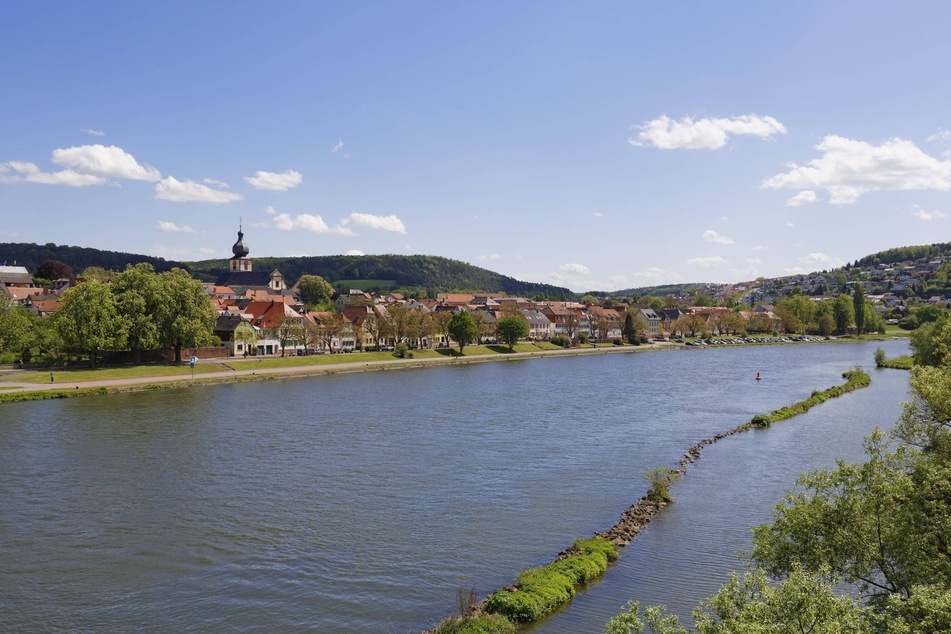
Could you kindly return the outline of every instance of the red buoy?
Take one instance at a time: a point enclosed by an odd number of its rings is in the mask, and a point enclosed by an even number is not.
[[[762,380],[761,379],[760,372],[757,372],[756,379],[758,381]]]

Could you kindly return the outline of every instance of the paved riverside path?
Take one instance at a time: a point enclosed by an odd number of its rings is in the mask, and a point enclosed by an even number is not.
[[[417,359],[394,359],[371,361],[358,361],[316,365],[291,366],[287,367],[232,370],[196,374],[193,379],[190,373],[163,376],[135,377],[86,381],[69,381],[69,371],[61,371],[55,374],[55,383],[22,383],[14,380],[18,372],[35,372],[36,370],[8,370],[0,373],[0,394],[103,387],[123,387],[178,382],[187,385],[213,384],[221,379],[226,381],[239,377],[258,376],[272,378],[321,375],[418,367],[529,359],[537,357],[632,352],[675,347],[669,344],[663,345],[652,344],[634,347],[572,348],[561,350],[541,350],[529,352],[499,353],[466,356]],[[253,364],[253,361],[241,361],[242,364]],[[208,362],[222,362],[217,358]]]

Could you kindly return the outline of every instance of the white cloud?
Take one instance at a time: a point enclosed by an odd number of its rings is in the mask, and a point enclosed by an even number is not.
[[[286,213],[274,216],[273,221],[273,225],[278,229],[288,231],[305,231],[314,233],[325,234],[353,235],[353,232],[346,228],[340,226],[332,228],[328,226],[321,216],[309,214],[299,214],[293,217]]]
[[[689,259],[687,263],[704,268],[715,268],[726,264],[727,262],[722,256],[708,256],[706,257],[700,257]]]
[[[205,178],[201,181],[205,184],[222,189],[230,188],[228,184],[222,181],[210,178]]]
[[[331,152],[336,153],[340,151],[344,146],[344,144],[342,140],[338,140],[338,141],[332,149]]]
[[[476,258],[481,261],[488,261],[486,260],[496,261],[501,259],[501,254],[492,254],[490,255],[480,255]]]
[[[734,243],[732,239],[726,236],[720,234],[714,230],[705,230],[702,235],[703,239],[707,241],[723,245],[730,245]]]
[[[753,251],[764,251],[769,250],[769,248],[763,245],[757,245],[752,248]]]
[[[593,211],[592,214],[594,217],[599,218],[603,217],[603,213],[599,211],[595,210],[597,211]]]
[[[270,215],[275,215],[276,213],[276,209],[271,205],[269,205],[265,210],[266,213]]]
[[[785,223],[788,228],[794,228],[795,226],[791,221],[787,220],[786,221]]]
[[[351,213],[349,216],[341,220],[340,224],[344,226],[351,224],[359,226],[364,226],[373,229],[404,234],[408,233],[403,223],[396,215],[380,216],[370,214],[358,213]]]
[[[201,247],[197,250],[203,255],[214,255],[218,252],[214,249],[205,247]]]
[[[772,189],[785,188],[803,190],[825,189],[829,194],[829,202],[833,204],[851,204],[864,194],[876,191],[921,190],[948,190],[951,186],[951,161],[937,159],[922,152],[914,143],[898,138],[891,139],[878,146],[829,134],[816,147],[823,155],[803,165],[790,164],[788,172],[775,175],[763,182],[762,187]]]
[[[569,263],[560,266],[559,270],[567,273],[578,274],[585,274],[589,273],[589,269],[584,265],[576,263]]]
[[[822,265],[822,268],[834,268],[844,266],[845,262],[837,258],[832,257],[820,252],[812,252],[801,258],[800,257],[800,262],[815,269]]]
[[[754,265],[763,263],[762,262],[761,258],[752,257],[748,258],[747,257],[747,262]]]
[[[937,132],[927,137],[927,141],[931,142],[940,141],[946,141],[951,139],[951,131],[941,128]]]
[[[786,204],[790,207],[797,207],[806,204],[816,203],[817,197],[814,191],[810,190],[805,190],[800,192],[788,200]]]
[[[117,146],[107,146],[96,144],[57,149],[52,152],[52,163],[84,173],[107,178],[116,178],[154,182],[158,181],[162,178],[160,172],[152,166],[139,164],[133,156]]]
[[[718,219],[722,222],[727,222],[731,219],[727,216],[722,216]]]
[[[348,250],[345,254],[345,255],[352,256],[362,256],[366,254],[363,251],[355,249],[351,249],[353,250]]]
[[[172,222],[164,221],[156,221],[157,228],[161,231],[166,232],[194,233],[194,229],[189,225],[178,225]]]
[[[769,139],[778,134],[786,134],[786,128],[774,118],[769,116],[763,117],[753,114],[730,118],[706,118],[695,120],[690,117],[674,120],[664,115],[636,127],[639,131],[636,138],[629,138],[629,143],[634,146],[664,149],[717,149],[725,146],[731,135],[746,135]]]
[[[105,184],[106,179],[97,175],[81,173],[71,169],[62,170],[58,172],[42,172],[34,163],[21,161],[10,161],[0,165],[0,183],[13,183],[22,182],[79,187]]]
[[[285,191],[299,186],[302,182],[302,174],[294,170],[288,170],[282,173],[274,173],[262,171],[257,171],[253,177],[246,177],[243,179],[256,189],[275,191]]]
[[[170,176],[163,179],[155,186],[155,199],[179,202],[204,202],[216,204],[230,203],[245,198],[240,194],[216,190],[202,184],[190,180],[180,181]]]
[[[665,284],[677,283],[683,281],[683,277],[675,272],[668,271],[658,267],[651,267],[644,271],[634,273],[633,276],[641,285],[648,286],[653,286]]]
[[[945,214],[936,210],[928,211],[915,204],[910,213],[911,215],[924,221],[930,221],[944,218]]]
[[[149,251],[150,255],[174,260],[179,259],[185,259],[192,255],[192,250],[184,247],[172,247],[161,245],[155,245]]]
[[[105,132],[100,130],[92,129],[81,129],[81,132],[94,136],[100,137],[105,136]]]
[[[254,223],[249,223],[249,225],[248,226],[252,228],[268,229],[272,226],[267,222],[252,222]]]

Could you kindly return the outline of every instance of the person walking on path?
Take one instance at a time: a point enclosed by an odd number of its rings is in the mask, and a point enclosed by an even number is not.
[[[50,371],[50,383],[52,384],[54,381],[54,376],[52,368]]]

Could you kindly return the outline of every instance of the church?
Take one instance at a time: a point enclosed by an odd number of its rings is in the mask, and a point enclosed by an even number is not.
[[[254,271],[251,260],[248,256],[250,252],[248,245],[244,241],[244,234],[239,224],[238,238],[232,248],[233,256],[229,262],[229,271],[219,276],[216,285],[230,287],[237,295],[244,295],[247,290],[267,290],[281,295],[287,288],[283,274],[277,269],[269,273],[262,271]]]

